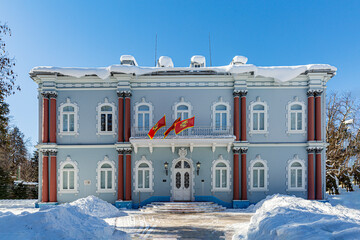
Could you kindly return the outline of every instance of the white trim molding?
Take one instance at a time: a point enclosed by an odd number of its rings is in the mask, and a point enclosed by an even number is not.
[[[211,185],[212,189],[211,191],[214,192],[230,192],[231,190],[231,169],[229,160],[226,160],[222,158],[224,157],[220,154],[218,158],[219,159],[213,160],[211,169],[212,177]],[[226,186],[225,188],[221,187],[222,175],[222,170],[226,170],[227,172],[226,182]],[[216,170],[220,170],[220,186],[218,189],[216,186]],[[218,164],[221,163],[225,164],[225,167],[217,167],[216,165]]]
[[[249,105],[249,120],[250,118],[249,124],[250,132],[249,130],[249,135],[256,134],[263,134],[267,135],[268,134],[269,122],[269,107],[267,103],[268,102],[262,101],[261,102],[260,97],[258,97],[257,96],[256,101],[252,101]],[[254,130],[253,121],[253,117],[255,113],[259,115],[261,114],[259,113],[264,113],[264,129],[262,130],[256,129],[258,130]],[[260,105],[264,107],[264,110],[256,110],[252,109],[257,105]],[[258,120],[260,124],[260,117]]]
[[[303,101],[299,101],[298,98],[299,97],[295,97],[293,101],[289,101],[286,107],[286,116],[287,122],[286,120],[287,129],[286,133],[289,134],[305,134],[306,132],[306,105]],[[299,129],[291,130],[291,113],[295,113],[295,125],[297,125],[297,113],[301,113],[302,115],[301,119],[302,123],[301,122],[302,129],[298,130]],[[301,110],[291,110],[291,107],[294,105],[299,105],[301,106]],[[295,126],[296,128],[298,127],[296,126]]]
[[[145,100],[145,98],[143,98],[142,97],[141,102],[136,102],[134,106],[134,125],[137,133],[138,132],[147,132],[152,128],[154,120],[154,107],[152,103]],[[139,129],[138,118],[139,110],[138,110],[140,106],[145,106],[149,107],[149,112],[148,110],[149,116],[149,129],[145,129],[145,126],[143,126],[144,128],[144,130],[140,131]]]
[[[186,102],[184,99],[184,97],[181,97],[179,102],[177,102],[173,105],[172,110],[173,108],[173,118],[174,122],[177,118],[178,110],[177,111],[178,106],[183,105],[187,106],[188,108],[187,113],[188,111],[188,118],[191,118],[192,117],[193,107],[190,102]],[[180,119],[183,120],[185,119]],[[185,111],[184,109],[183,111]]]
[[[60,194],[67,193],[71,193],[75,194],[79,193],[79,171],[78,164],[77,162],[72,160],[70,156],[67,156],[65,160],[66,161],[62,161],[59,166],[58,177],[58,193]],[[64,171],[74,171],[74,189],[63,189],[63,175]],[[68,169],[70,170],[64,169],[64,167],[69,164],[72,165],[73,169]],[[68,183],[69,185],[69,180]]]
[[[135,166],[133,169],[133,174],[134,188],[134,192],[154,192],[153,188],[154,186],[154,169],[150,160],[147,160],[145,156],[142,156],[141,160],[139,160],[135,162]],[[144,163],[148,165],[148,167],[140,170],[150,170],[149,171],[149,188],[144,188],[146,187],[141,188],[138,188],[138,174],[139,166],[143,163]],[[145,179],[145,174],[143,174],[143,178]]]
[[[299,158],[297,154],[295,154],[293,158],[288,160],[288,163],[286,169],[286,176],[287,182],[286,180],[287,187],[287,191],[306,191],[306,176],[307,172],[306,168],[305,161]],[[300,169],[302,170],[302,178],[301,176],[302,182],[302,186],[300,187],[294,186],[296,187],[291,187],[291,170],[293,169],[297,170]],[[294,163],[298,163],[302,166],[298,167],[292,167],[292,163],[293,165]],[[295,176],[295,184],[297,181],[297,172],[296,170]]]
[[[105,98],[103,103],[98,103],[98,105],[96,108],[96,113],[97,111],[96,117],[96,121],[97,127],[96,125],[97,133],[95,134],[100,135],[113,135],[115,138],[116,134],[117,124],[116,107],[114,102],[110,102],[109,103],[108,98]],[[112,111],[110,112],[105,112],[107,113],[111,113],[112,115],[112,131],[101,131],[101,115],[102,113],[101,108],[104,106],[108,106],[112,107]],[[106,126],[107,128],[107,123]]]
[[[225,102],[222,97],[219,97],[219,100],[213,103],[211,107],[211,125],[213,129],[214,132],[221,132],[225,131],[231,127],[231,121],[230,123],[231,115],[231,107],[229,103],[230,102]],[[221,117],[220,118],[220,129],[216,129],[216,113],[226,113],[226,118],[227,116],[226,123],[226,129],[222,129],[221,122],[222,124]],[[220,105],[224,105],[226,108],[226,110],[216,110],[216,107]]]
[[[115,195],[116,189],[116,178],[115,163],[114,161],[110,161],[108,157],[109,156],[105,156],[103,160],[98,162],[97,165],[97,175],[96,180],[97,178],[96,185],[97,193],[114,193]],[[109,189],[101,189],[101,168],[104,164],[108,164],[111,166],[112,176],[112,187]],[[105,181],[107,181],[107,177],[105,177]]]
[[[76,136],[79,135],[79,109],[78,105],[74,102],[73,103],[69,100],[71,99],[67,97],[66,102],[60,104],[58,111],[59,111],[58,126],[58,132],[59,136],[72,135]],[[74,114],[74,131],[64,131],[63,128],[63,115],[66,114],[72,114],[70,113]],[[66,107],[72,107],[74,108],[74,112],[64,112],[64,108]]]
[[[258,156],[257,154],[256,158],[250,161],[249,172],[250,172],[249,177],[249,191],[268,191],[268,187],[269,181],[268,182],[269,175],[268,171],[269,169],[267,163],[267,161],[262,159],[259,154]],[[264,187],[253,187],[253,174],[254,174],[253,170],[258,170],[256,171],[260,172],[260,170],[264,170]],[[260,167],[255,167],[253,166],[257,163],[260,163],[264,166]],[[260,180],[260,175],[258,175],[259,177]],[[255,168],[257,169],[254,169]]]

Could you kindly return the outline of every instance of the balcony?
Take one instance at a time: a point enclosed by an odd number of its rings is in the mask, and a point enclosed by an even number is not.
[[[166,139],[208,139],[217,138],[215,139],[224,138],[234,138],[233,131],[233,127],[221,128],[217,129],[212,127],[194,127],[183,131],[176,135],[174,131],[170,132]],[[133,127],[131,130],[131,139],[149,139],[148,134],[149,129],[140,128]],[[153,139],[164,139],[164,133],[169,127],[164,127],[159,129]]]

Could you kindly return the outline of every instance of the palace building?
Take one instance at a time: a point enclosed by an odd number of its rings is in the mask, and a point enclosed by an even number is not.
[[[39,198],[39,205],[69,202],[90,195],[94,195],[119,207],[136,208],[152,202],[171,201],[205,201],[214,202],[228,208],[241,208],[257,202],[274,193],[294,195],[308,199],[323,200],[325,192],[325,104],[326,82],[336,74],[337,68],[324,64],[272,67],[260,67],[247,63],[247,57],[235,56],[229,65],[216,67],[207,67],[204,56],[192,56],[189,67],[175,67],[170,57],[159,57],[157,67],[140,67],[133,56],[123,55],[120,59],[120,64],[102,68],[80,68],[36,67],[31,70],[30,76],[38,84],[39,118]],[[176,135],[173,130],[164,140],[164,133],[179,116],[182,120],[195,117],[195,125]],[[148,132],[165,114],[167,127],[160,128],[153,139],[149,139]]]

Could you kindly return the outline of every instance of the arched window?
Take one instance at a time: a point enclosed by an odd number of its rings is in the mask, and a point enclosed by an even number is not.
[[[145,192],[148,191],[152,191],[152,173],[153,175],[152,163],[149,161],[143,156],[141,160],[140,161],[136,163],[135,170],[135,191]]]
[[[77,164],[70,159],[70,157],[68,157],[65,161],[60,164],[60,193],[74,193],[78,192],[77,189],[77,179],[78,171]]]
[[[222,102],[221,102],[213,105],[213,129],[217,131],[227,130],[230,124],[230,108],[229,104]]]
[[[220,154],[219,160],[214,161],[213,166],[213,177],[212,175],[213,183],[213,191],[226,191],[230,190],[230,169],[228,161],[224,160]]]
[[[289,162],[288,171],[288,189],[291,190],[305,190],[305,165],[302,160],[295,159]]]
[[[252,128],[251,128],[254,132],[258,132],[265,131],[266,129],[266,120],[265,115],[266,117],[265,105],[263,104],[255,104],[257,105],[253,105],[251,111],[251,118]]]
[[[288,109],[288,132],[293,133],[304,133],[305,131],[305,106],[303,103],[297,102],[293,102],[289,104]]]
[[[98,113],[98,134],[114,134],[115,132],[115,108],[114,104],[110,103],[109,103],[107,98],[105,98],[105,103],[99,105],[97,109]]]
[[[66,103],[61,104],[59,108],[60,114],[60,124],[59,128],[60,130],[59,134],[62,135],[72,135],[77,134],[77,127],[78,109],[77,105],[73,103],[71,103],[69,98],[68,98]]]
[[[114,192],[115,190],[115,168],[114,163],[110,161],[106,156],[103,161],[98,164],[98,170],[97,168],[98,176],[98,192]]]
[[[140,103],[136,103],[135,106],[135,127],[136,125],[138,131],[143,131],[148,132],[149,130],[152,126],[152,121],[153,115],[152,117],[153,111],[153,107],[151,103],[145,102],[145,100],[143,97],[142,100]]]
[[[252,161],[250,169],[251,169],[251,176],[250,182],[251,184],[250,189],[255,191],[258,190],[267,190],[267,166],[266,162],[258,157],[257,158],[257,159]]]
[[[185,105],[178,105],[176,109],[176,118],[179,118],[180,116],[181,120],[182,120],[186,119],[190,117],[190,113],[189,106]]]

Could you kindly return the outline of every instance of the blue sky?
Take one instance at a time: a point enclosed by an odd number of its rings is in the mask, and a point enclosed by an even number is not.
[[[96,1],[92,0],[84,1],[42,1],[36,0],[28,1],[0,0],[0,21],[8,23],[12,30],[13,35],[6,39],[8,52],[16,58],[17,81],[23,90],[8,98],[13,123],[20,127],[32,144],[36,144],[38,135],[37,85],[27,76],[30,69],[36,66],[93,67],[106,66],[119,63],[119,57],[123,54],[133,54],[140,66],[154,66],[154,56],[155,34],[158,33],[158,56],[164,55],[172,57],[175,66],[188,66],[192,55],[200,54],[206,57],[209,65],[209,56],[208,35],[211,34],[212,65],[227,65],[235,55],[243,55],[249,58],[249,63],[261,66],[294,65],[314,63],[327,63],[338,67],[338,74],[328,84],[328,90],[351,90],[356,96],[360,97],[359,75],[356,71],[360,65],[360,1],[355,0],[339,1],[332,0],[302,1],[271,1],[267,0],[229,1],[203,1],[197,0],[185,1]]]

